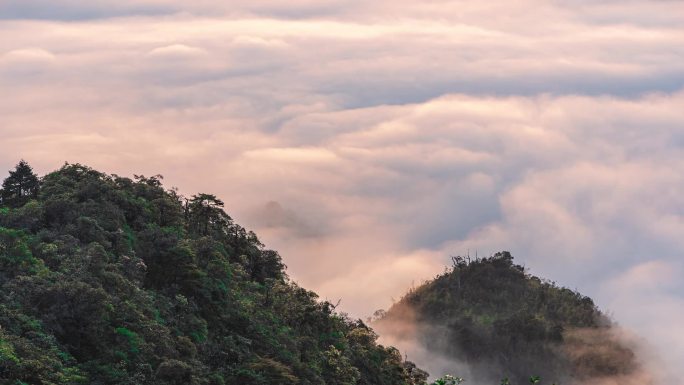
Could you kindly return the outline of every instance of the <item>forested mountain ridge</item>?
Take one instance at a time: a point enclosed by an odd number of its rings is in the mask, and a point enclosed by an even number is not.
[[[404,360],[398,350],[376,344],[377,335],[361,321],[336,313],[334,306],[288,280],[279,253],[265,248],[255,234],[234,223],[217,197],[202,193],[187,199],[163,187],[161,176],[128,178],[99,172],[79,164],[67,164],[39,179],[23,160],[3,183],[0,208],[0,384],[131,384],[270,384],[401,385],[424,384],[427,374]]]
[[[613,322],[601,312],[589,297],[529,274],[522,266],[515,264],[510,253],[500,252],[490,257],[472,260],[460,257],[453,258],[453,266],[434,279],[410,291],[386,312],[379,312],[373,325],[384,337],[401,344],[416,344],[432,354],[450,362],[461,363],[470,373],[461,374],[478,383],[527,383],[531,375],[540,375],[544,383],[569,384],[603,384],[632,383],[649,384],[648,376],[641,372],[640,363],[631,345],[621,336]],[[642,374],[643,382],[624,381],[636,373]]]

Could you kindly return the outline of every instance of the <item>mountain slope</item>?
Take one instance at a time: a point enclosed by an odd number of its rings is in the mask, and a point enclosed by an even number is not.
[[[413,351],[425,350],[433,358],[416,360],[432,370],[430,362],[440,361],[440,370],[468,370],[463,375],[484,383],[496,383],[507,375],[514,384],[526,384],[531,374],[560,383],[590,383],[606,379],[625,378],[639,372],[639,365],[633,349],[620,337],[612,322],[599,311],[591,299],[576,292],[527,274],[522,266],[514,264],[511,254],[503,251],[489,258],[467,261],[462,258],[455,258],[453,268],[420,287],[411,291],[373,324],[384,338],[396,342],[398,346],[410,346]]]
[[[0,213],[0,384],[335,384],[422,384],[426,374],[404,360],[396,349],[376,344],[376,334],[363,323],[338,314],[329,302],[318,302],[316,294],[288,281],[279,254],[263,247],[255,234],[234,223],[215,196],[201,193],[187,200],[173,190],[163,189],[160,176],[128,178],[108,175],[78,164],[68,164],[38,180],[25,162],[21,162],[2,186]]]

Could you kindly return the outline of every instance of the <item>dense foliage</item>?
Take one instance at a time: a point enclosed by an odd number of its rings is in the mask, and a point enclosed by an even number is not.
[[[423,384],[427,375],[402,357],[396,349],[376,344],[376,334],[362,322],[336,313],[334,306],[288,280],[279,254],[264,248],[255,234],[234,223],[223,209],[224,204],[213,195],[199,194],[187,199],[161,185],[161,176],[128,178],[105,174],[78,164],[68,164],[38,180],[28,165],[22,161],[2,186],[0,213],[0,384],[32,384],[279,384],[378,385]]]
[[[482,382],[498,383],[503,375],[510,377],[510,383],[519,384],[527,383],[532,373],[563,383],[584,383],[586,379],[629,374],[636,367],[634,353],[611,332],[612,325],[608,318],[601,313],[590,298],[526,273],[522,266],[514,264],[510,252],[500,252],[489,258],[470,260],[454,258],[453,267],[429,282],[409,292],[376,322],[381,330],[394,330],[387,325],[409,323],[418,330],[418,339],[429,351],[438,352],[457,361],[466,362],[472,370],[471,375]]]

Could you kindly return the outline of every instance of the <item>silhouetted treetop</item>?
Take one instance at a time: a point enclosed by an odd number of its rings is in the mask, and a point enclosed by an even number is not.
[[[3,205],[13,207],[18,207],[37,197],[40,185],[37,175],[33,173],[31,166],[26,161],[22,160],[15,166],[15,169],[9,171],[9,176],[3,181],[0,193],[0,197]]]

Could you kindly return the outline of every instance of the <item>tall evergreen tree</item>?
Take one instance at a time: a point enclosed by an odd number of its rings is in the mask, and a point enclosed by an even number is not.
[[[22,159],[15,167],[15,170],[9,170],[10,176],[3,181],[0,196],[3,205],[13,207],[20,207],[30,200],[37,197],[40,183],[38,178],[28,163]]]
[[[198,195],[193,195],[191,200],[187,203],[186,212],[188,219],[188,224],[190,232],[195,235],[204,236],[210,235],[212,229],[223,229],[232,223],[232,219],[223,211],[224,203],[214,195],[202,193]]]

